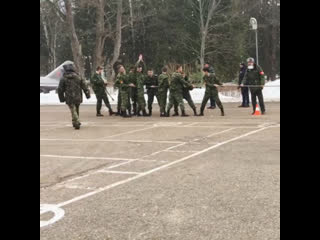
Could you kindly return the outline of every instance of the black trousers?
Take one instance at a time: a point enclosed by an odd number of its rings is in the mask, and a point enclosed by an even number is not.
[[[249,97],[249,88],[247,87],[243,87],[241,88],[242,100],[242,106],[249,106],[250,102]]]
[[[261,110],[261,112],[265,112],[265,107],[264,100],[262,92],[262,88],[250,88],[252,104],[254,113],[256,110],[257,98],[258,96],[259,103]]]

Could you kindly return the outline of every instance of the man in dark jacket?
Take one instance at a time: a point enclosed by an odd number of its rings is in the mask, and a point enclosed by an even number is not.
[[[244,108],[250,107],[249,104],[250,104],[249,95],[249,88],[247,87],[241,87],[242,82],[246,72],[247,68],[245,64],[246,63],[241,63],[240,65],[239,82],[239,88],[241,88],[242,100],[242,104],[238,107],[246,107]]]
[[[263,90],[265,82],[265,76],[263,71],[261,67],[256,64],[254,59],[249,57],[247,61],[248,65],[247,70],[244,77],[242,86],[243,85],[250,85],[251,99],[252,100],[253,112],[252,114],[255,114],[257,101],[256,98],[258,97],[262,115],[263,114],[265,114],[265,107],[262,90]]]
[[[79,76],[75,71],[73,64],[68,64],[63,66],[65,73],[64,71],[63,77],[60,82],[58,88],[58,95],[61,102],[66,102],[71,112],[72,118],[72,123],[74,128],[78,130],[81,124],[79,120],[79,107],[83,100],[82,97],[82,90],[88,99],[90,98],[90,92],[88,87],[84,79]]]
[[[213,97],[210,97],[210,106],[206,109],[215,109],[216,107],[216,103]],[[208,65],[210,64],[205,64],[204,68],[205,68],[209,69],[209,73],[211,74],[215,74],[213,66]]]
[[[101,115],[102,101],[103,101],[108,109],[109,109],[109,112],[110,116],[114,114],[114,113],[110,104],[107,94],[106,84],[102,78],[102,73],[103,69],[100,65],[99,67],[98,65],[96,73],[92,76],[91,80],[91,84],[92,88],[93,89],[97,99],[96,112],[97,110],[96,116],[99,117],[103,117],[102,113]]]

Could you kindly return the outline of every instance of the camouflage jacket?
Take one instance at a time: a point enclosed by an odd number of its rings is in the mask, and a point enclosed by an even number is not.
[[[167,91],[169,88],[169,75],[167,74],[161,74],[158,79],[159,88],[157,89],[160,91]]]
[[[96,73],[92,76],[92,77],[90,81],[92,88],[94,91],[96,95],[103,95],[105,93],[106,87],[105,83],[101,76],[102,75],[100,75]]]
[[[130,83],[128,75],[124,74],[120,74],[120,72],[117,77],[117,79],[115,83],[115,87],[118,87],[120,91],[129,91],[130,89],[129,85]]]
[[[60,81],[58,89],[58,93],[60,101],[61,102],[67,102],[65,103],[69,105],[72,104],[78,104],[82,103],[83,100],[82,95],[82,91],[84,92],[87,98],[90,98],[90,92],[86,83],[84,79],[82,79],[78,74],[71,72],[73,73],[64,73],[63,77]]]
[[[221,87],[222,83],[217,79],[216,75],[212,74],[209,74],[209,76],[204,76],[203,78],[204,82],[206,85],[206,92],[212,92],[210,91],[218,92],[217,87],[214,86],[214,84],[220,85]]]
[[[172,74],[170,85],[170,91],[180,92],[182,93],[184,88],[189,87],[190,87],[191,84],[185,81],[181,73],[176,72]]]
[[[244,85],[264,85],[265,83],[265,76],[263,71],[261,67],[255,64],[255,65],[254,69],[250,70],[251,69],[247,69],[243,80]]]

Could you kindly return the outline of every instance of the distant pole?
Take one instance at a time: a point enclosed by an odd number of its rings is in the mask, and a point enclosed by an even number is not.
[[[251,18],[250,21],[250,25],[252,26],[252,30],[255,30],[256,38],[256,59],[257,65],[259,65],[259,61],[258,46],[258,24],[256,19],[255,18]]]

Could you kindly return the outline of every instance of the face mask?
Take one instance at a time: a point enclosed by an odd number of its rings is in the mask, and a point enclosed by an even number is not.
[[[252,65],[247,67],[249,68],[248,69],[252,70],[253,68],[254,70],[254,66]]]

